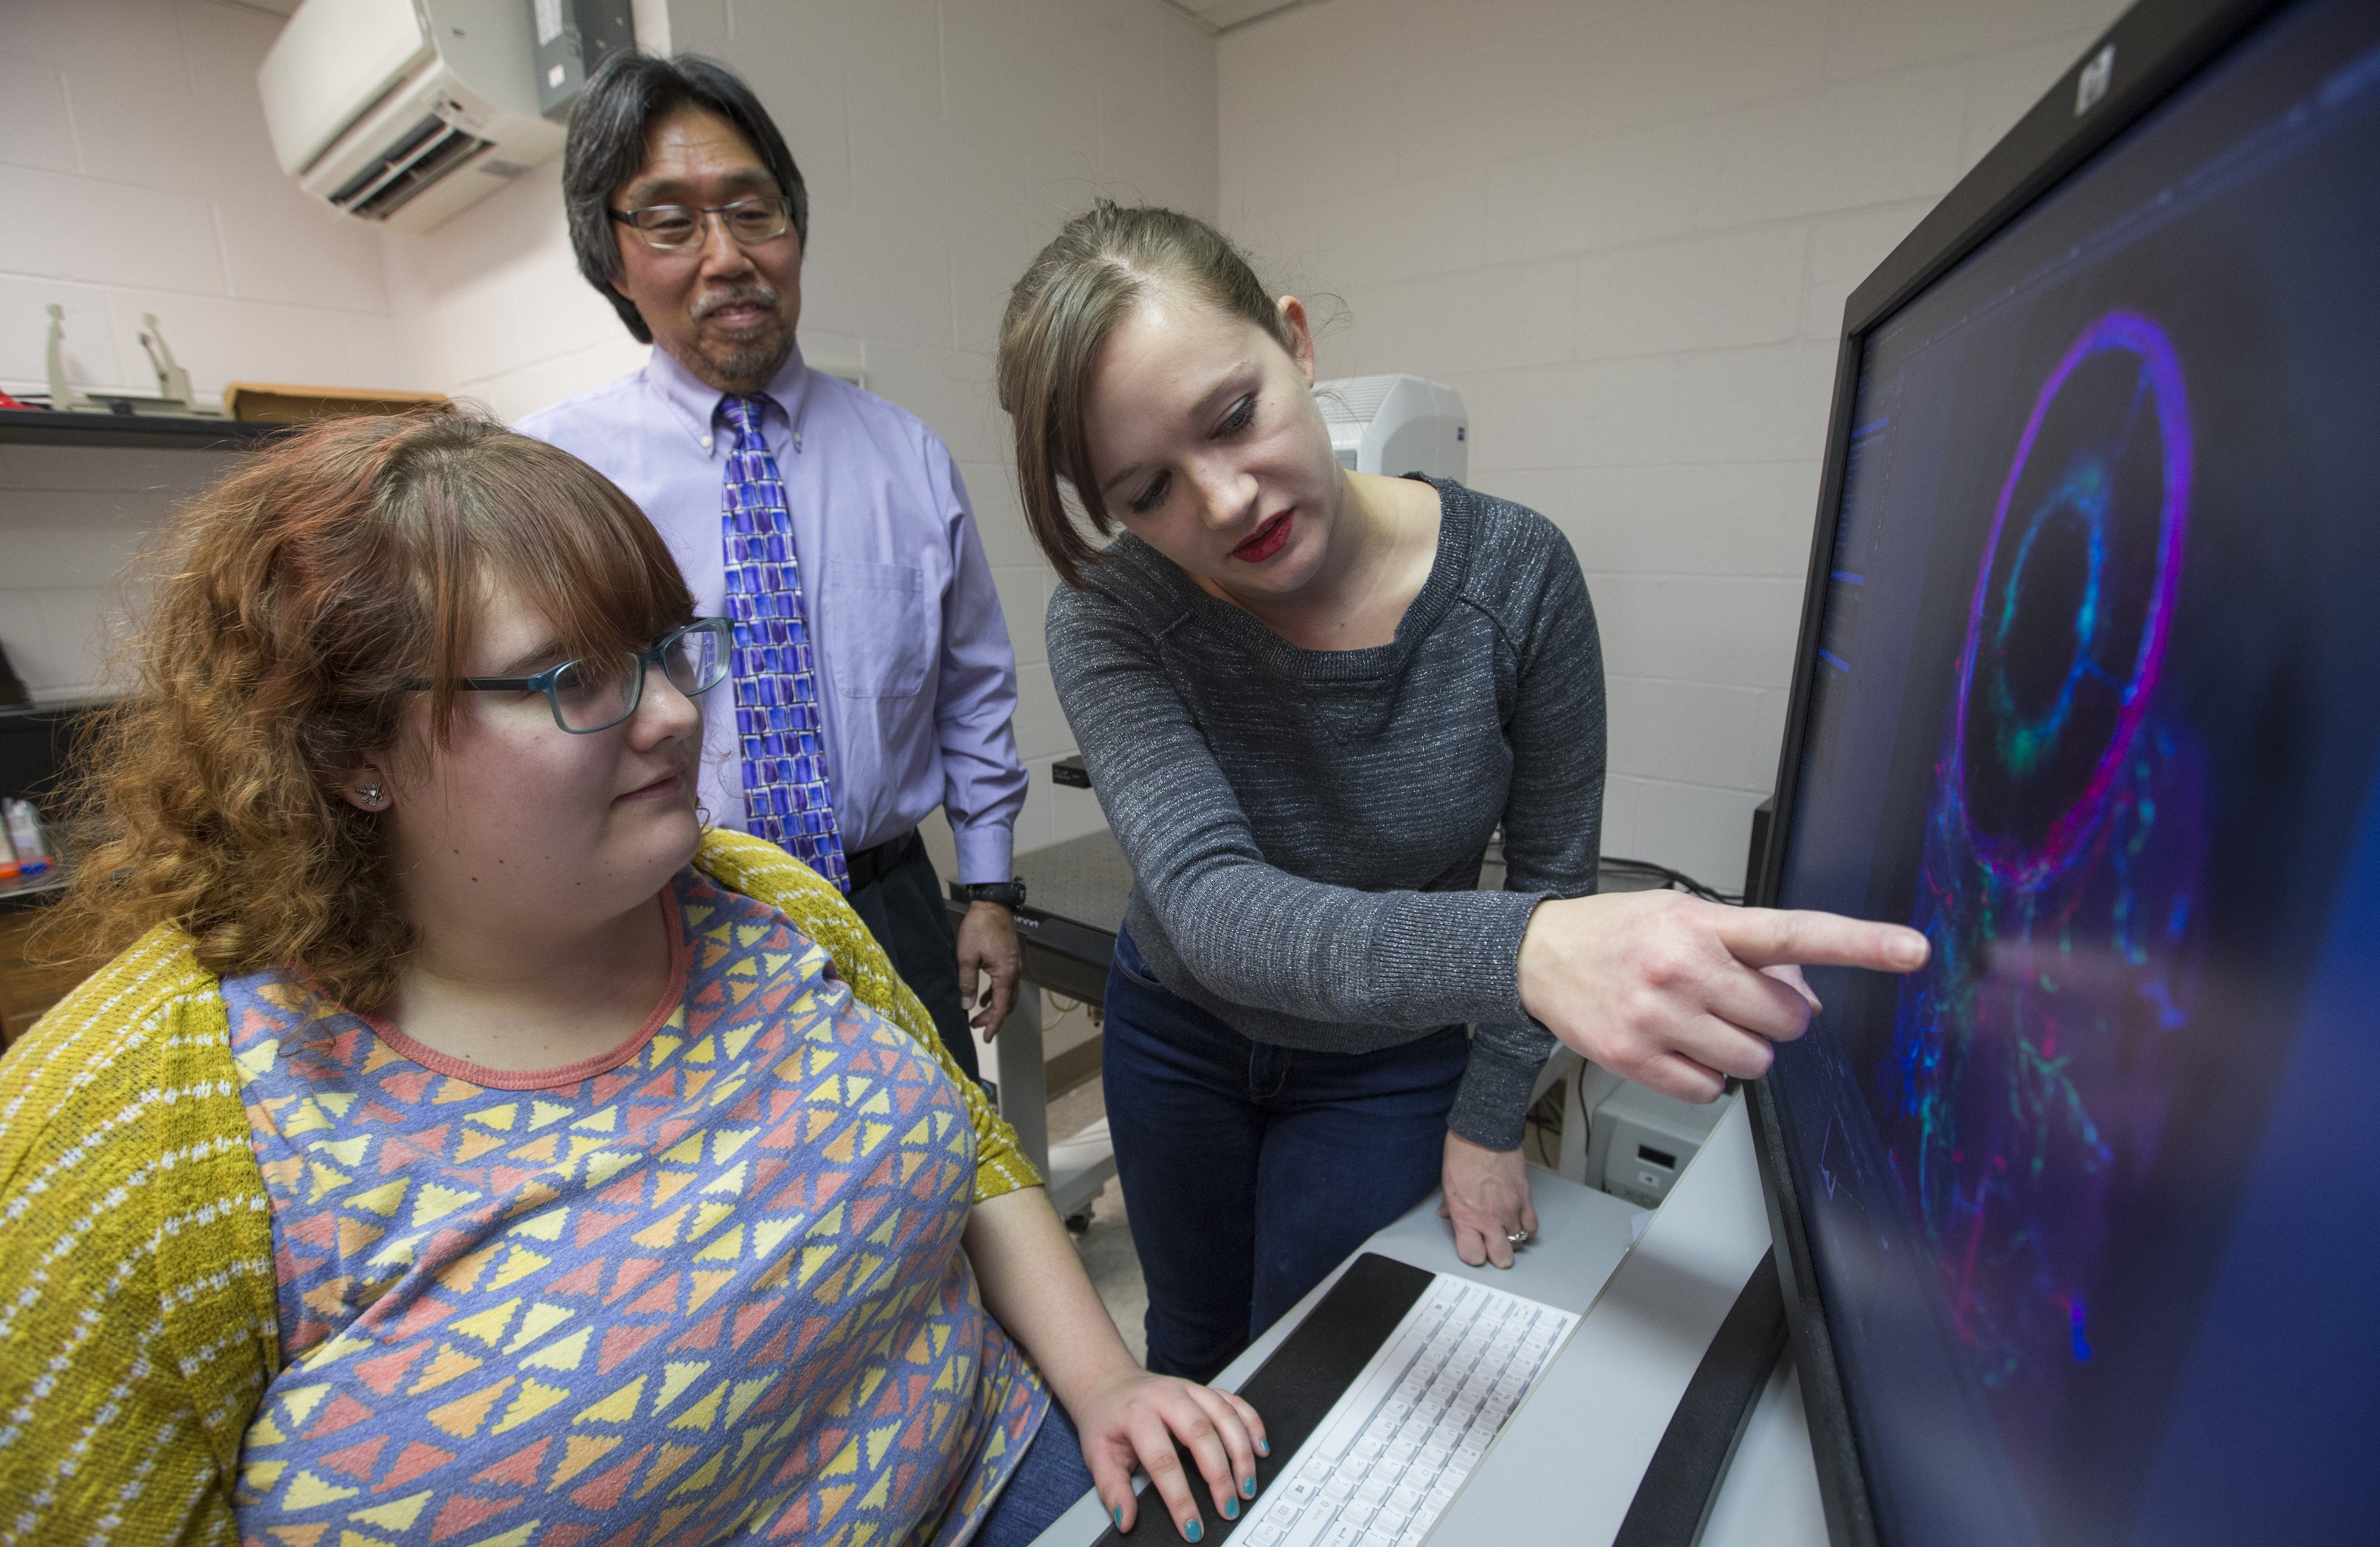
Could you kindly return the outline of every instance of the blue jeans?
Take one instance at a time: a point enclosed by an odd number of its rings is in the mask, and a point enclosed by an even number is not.
[[[1077,1431],[1053,1396],[1045,1419],[1029,1443],[1027,1450],[972,1538],[972,1547],[1026,1547],[1093,1487],[1093,1479],[1082,1456]]]
[[[1106,1109],[1135,1245],[1148,1283],[1148,1369],[1205,1383],[1373,1233],[1402,1215],[1439,1185],[1447,1119],[1469,1055],[1467,1034],[1456,1025],[1372,1054],[1331,1054],[1257,1042],[1155,981],[1127,933],[1120,932],[1106,990],[1102,1061]]]

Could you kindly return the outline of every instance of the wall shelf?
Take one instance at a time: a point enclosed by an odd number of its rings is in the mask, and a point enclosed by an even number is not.
[[[203,450],[232,450],[255,444],[295,428],[286,424],[212,419],[103,413],[58,413],[43,409],[0,409],[0,445],[18,444]]]

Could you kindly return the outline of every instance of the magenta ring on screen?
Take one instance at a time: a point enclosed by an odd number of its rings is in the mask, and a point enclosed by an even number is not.
[[[2133,667],[2121,696],[2117,722],[2081,796],[2057,817],[2038,844],[2027,846],[1974,831],[1971,817],[1965,819],[1969,839],[1983,863],[2012,883],[2030,886],[2064,867],[2093,831],[2154,691],[2167,642],[2180,577],[2192,465],[2190,420],[2180,359],[2163,329],[2145,316],[2119,310],[2102,316],[2084,328],[2052,371],[2036,398],[1998,500],[1979,564],[1960,671],[1950,775],[1953,789],[1965,789],[1969,698],[1979,656],[1987,596],[2008,511],[2049,409],[2071,374],[2086,360],[2105,351],[2121,350],[2140,357],[2152,391],[2162,442],[2164,484],[2156,576]]]

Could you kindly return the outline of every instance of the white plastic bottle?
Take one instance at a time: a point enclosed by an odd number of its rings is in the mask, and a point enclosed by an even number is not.
[[[21,875],[39,874],[48,870],[52,859],[46,848],[37,810],[29,801],[12,798],[0,803],[0,809],[4,809],[8,838],[15,850],[18,870]]]

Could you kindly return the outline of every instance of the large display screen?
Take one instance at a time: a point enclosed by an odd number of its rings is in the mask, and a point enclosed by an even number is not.
[[[1866,1486],[1888,1543],[2368,1542],[2380,1537],[2380,6],[2336,0],[2295,6],[2266,22],[1865,337],[1779,883],[1779,904],[1908,921],[1931,937],[1932,963],[1907,981],[1813,971],[1826,1010],[1806,1040],[1781,1049],[1771,1081]]]

